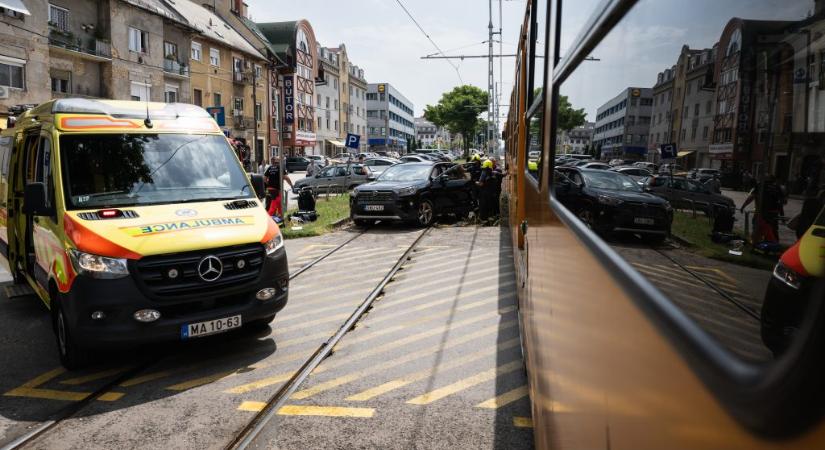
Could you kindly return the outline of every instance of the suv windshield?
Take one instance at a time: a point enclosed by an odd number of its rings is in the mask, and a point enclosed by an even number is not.
[[[419,165],[401,164],[392,166],[383,172],[377,180],[380,181],[422,181],[428,179],[432,166],[426,165]]]
[[[215,135],[153,134],[91,134],[87,135],[65,135],[60,138],[60,147],[63,169],[65,196],[68,209],[80,209],[235,199],[252,197],[251,187],[234,153],[224,137]]]
[[[594,188],[614,190],[638,192],[642,191],[637,182],[628,176],[617,172],[599,171],[581,171],[588,186]]]

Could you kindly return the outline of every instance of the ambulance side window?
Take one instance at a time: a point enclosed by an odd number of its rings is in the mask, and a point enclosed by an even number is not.
[[[45,184],[47,196],[46,201],[46,206],[51,207],[54,196],[54,189],[52,181],[51,164],[51,140],[46,137],[41,137],[38,142],[36,148],[36,152],[29,153],[28,170],[27,182],[41,182]]]
[[[12,137],[8,136],[6,137],[0,137],[0,173],[4,178],[8,176],[8,171],[10,159],[12,141]]]

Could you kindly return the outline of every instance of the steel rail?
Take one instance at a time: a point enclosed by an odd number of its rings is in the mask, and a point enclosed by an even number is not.
[[[339,250],[357,238],[365,234],[367,230],[364,230],[350,238],[341,244],[322,255],[316,258],[300,268],[294,272],[289,274],[289,280],[293,279],[315,265]]]
[[[369,309],[382,292],[385,287],[409,258],[423,238],[431,230],[428,226],[413,242],[385,276],[334,334],[316,350],[292,376],[270,397],[261,411],[257,413],[225,448],[229,450],[245,450],[249,447],[276,415],[278,411],[289,398],[332,351],[337,344],[355,325]]]

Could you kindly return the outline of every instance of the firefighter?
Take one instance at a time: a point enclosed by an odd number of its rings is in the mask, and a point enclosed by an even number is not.
[[[481,172],[479,178],[476,184],[479,188],[479,193],[478,197],[479,203],[479,214],[481,220],[485,221],[493,217],[495,212],[495,208],[496,198],[495,199],[496,185],[495,176],[493,172],[493,162],[490,160],[485,160],[481,165]]]

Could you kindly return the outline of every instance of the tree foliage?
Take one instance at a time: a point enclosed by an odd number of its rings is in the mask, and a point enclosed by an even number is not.
[[[579,109],[574,109],[567,96],[561,95],[559,98],[557,120],[557,129],[565,131],[569,131],[585,123],[586,114],[583,108]]]
[[[458,133],[462,135],[463,139],[465,155],[469,152],[469,143],[472,142],[478,125],[478,116],[487,111],[488,97],[487,93],[478,87],[468,85],[456,86],[453,90],[443,94],[437,105],[427,105],[424,112],[424,118],[439,127],[445,127],[452,133]]]

